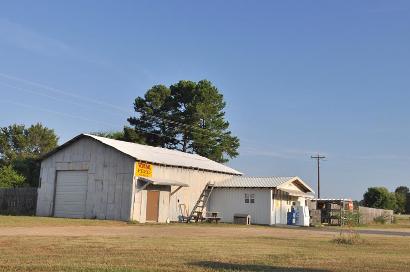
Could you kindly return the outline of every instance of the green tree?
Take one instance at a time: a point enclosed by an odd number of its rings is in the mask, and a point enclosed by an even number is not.
[[[407,195],[410,191],[408,187],[406,186],[400,186],[396,188],[395,193],[397,203],[396,212],[399,213],[406,213],[406,209]]]
[[[27,128],[23,125],[14,124],[7,127],[0,128],[0,166],[11,165],[16,172],[23,176],[24,176],[28,184],[32,186],[37,186],[40,166],[38,159],[43,155],[57,147],[58,142],[58,138],[52,129],[49,129],[38,123]]]
[[[123,131],[101,131],[99,132],[91,132],[90,134],[102,137],[118,140],[123,140],[124,136],[124,135]]]
[[[406,214],[410,214],[410,193],[407,193],[406,202],[406,206],[405,204],[406,210]]]
[[[128,118],[128,121],[135,131],[136,134],[140,135],[146,144],[180,150],[184,152],[195,153],[213,160],[220,162],[226,162],[231,158],[238,156],[239,139],[233,135],[229,129],[229,123],[225,119],[225,111],[226,103],[222,95],[219,91],[210,81],[204,80],[197,82],[183,80],[169,87],[162,85],[156,85],[149,89],[143,97],[136,97],[134,104],[134,108],[138,116]]]
[[[91,132],[92,135],[118,140],[136,143],[145,144],[144,140],[141,136],[140,134],[136,133],[137,132],[133,129],[129,127],[123,127],[125,128],[121,131],[116,131],[96,132]]]
[[[375,208],[386,209],[395,210],[397,205],[396,202],[396,198],[394,193],[389,192],[387,188],[383,187],[370,187],[367,191],[363,196],[363,200],[362,202],[364,206]]]
[[[21,175],[14,170],[11,165],[5,165],[1,167],[0,168],[0,188],[10,188],[22,186],[25,182],[25,177]]]

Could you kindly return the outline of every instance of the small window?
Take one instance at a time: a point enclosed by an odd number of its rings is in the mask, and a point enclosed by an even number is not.
[[[255,203],[255,195],[253,194],[245,194],[245,203],[247,204],[251,203],[251,204]]]

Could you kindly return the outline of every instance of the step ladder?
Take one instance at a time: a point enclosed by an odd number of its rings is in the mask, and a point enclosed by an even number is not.
[[[206,207],[207,204],[210,196],[214,188],[214,183],[207,183],[207,184],[203,190],[198,200],[192,210],[186,221],[188,224],[192,221],[196,222],[201,221],[202,221],[203,217],[203,212]]]

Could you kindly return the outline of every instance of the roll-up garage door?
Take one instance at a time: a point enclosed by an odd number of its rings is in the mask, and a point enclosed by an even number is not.
[[[55,198],[54,216],[57,217],[80,218],[84,218],[85,216],[86,199],[87,193],[88,174],[87,171],[57,171],[56,193]]]

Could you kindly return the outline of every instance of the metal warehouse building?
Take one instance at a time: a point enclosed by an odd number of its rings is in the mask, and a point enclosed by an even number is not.
[[[86,134],[81,134],[61,146],[43,158],[41,165],[40,181],[36,214],[40,216],[48,216],[78,218],[89,218],[123,220],[135,220],[141,222],[151,221],[155,222],[178,221],[181,216],[191,211],[208,182],[219,182],[242,174],[234,169],[197,155],[171,150],[109,139]]]

